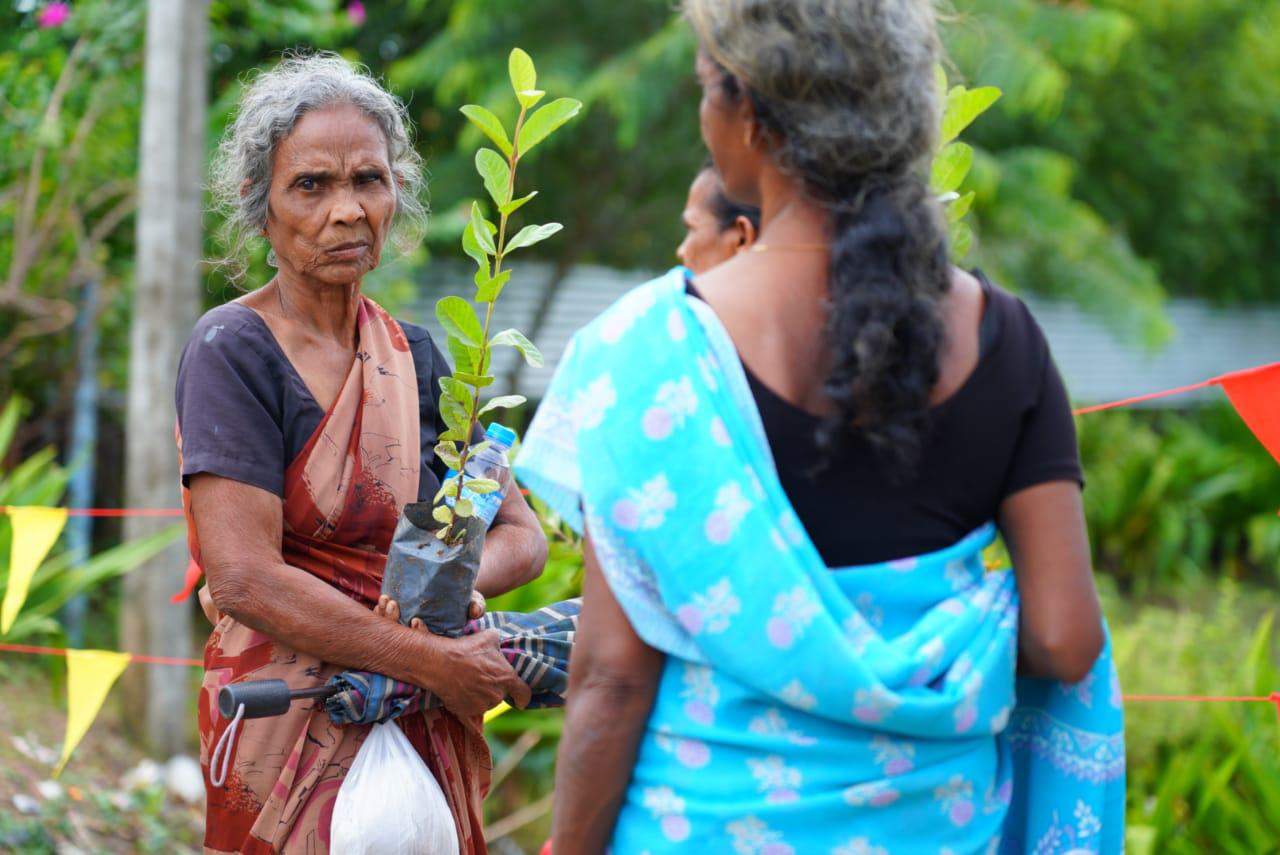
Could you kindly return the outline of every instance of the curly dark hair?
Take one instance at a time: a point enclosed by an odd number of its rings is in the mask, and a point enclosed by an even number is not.
[[[723,89],[731,99],[749,97],[779,167],[802,182],[808,194],[831,210],[832,234],[827,335],[834,358],[824,388],[836,409],[819,427],[818,444],[830,459],[856,430],[866,437],[893,474],[906,476],[918,461],[928,423],[930,393],[937,382],[944,327],[941,305],[950,283],[945,227],[938,204],[928,191],[927,176],[941,119],[934,70],[941,55],[930,0],[685,0],[684,9],[707,55],[724,70]]]

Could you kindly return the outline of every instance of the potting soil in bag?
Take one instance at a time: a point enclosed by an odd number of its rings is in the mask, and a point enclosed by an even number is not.
[[[339,855],[457,855],[459,848],[453,816],[441,788],[424,762],[394,721],[373,725],[341,785],[334,805],[331,824],[330,851]]]
[[[434,535],[443,525],[432,517],[432,502],[419,502],[406,505],[395,532],[386,564],[381,592],[398,602],[402,622],[407,626],[414,617],[420,618],[429,630],[437,634],[453,637],[461,635],[467,621],[471,595],[479,568],[486,528],[484,521],[474,517],[467,520],[463,540],[456,545],[446,545]]]

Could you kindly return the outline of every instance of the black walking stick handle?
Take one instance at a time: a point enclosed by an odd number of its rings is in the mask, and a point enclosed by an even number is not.
[[[284,680],[271,679],[233,683],[225,686],[218,693],[218,709],[223,718],[232,720],[240,706],[244,707],[243,718],[248,719],[280,715],[287,712],[293,700],[308,699],[324,699],[335,693],[337,689],[329,686],[292,690]]]

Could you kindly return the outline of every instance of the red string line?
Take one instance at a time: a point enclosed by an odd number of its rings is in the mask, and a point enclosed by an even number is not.
[[[142,508],[138,509],[122,508],[69,508],[66,513],[71,517],[183,517],[183,511],[179,508]],[[8,513],[9,506],[0,506],[0,513]]]
[[[1151,400],[1158,399],[1204,388],[1215,384],[1219,381],[1215,379],[1173,389],[1128,398],[1117,401],[1085,407],[1073,410],[1073,415],[1079,415],[1117,408]]]
[[[200,660],[187,658],[153,656],[142,654],[128,654],[133,661],[152,664],[198,667],[203,667],[204,663]],[[15,644],[0,643],[0,651],[40,655],[67,656],[69,649],[43,647]]]
[[[1278,716],[1280,716],[1280,690],[1267,696],[1210,696],[1188,695],[1123,695],[1123,702],[1261,702],[1270,703],[1276,706]],[[198,667],[204,667],[201,660],[187,658],[154,656],[139,654],[129,654],[133,661],[152,664]],[[54,648],[15,644],[0,643],[0,651],[41,655],[66,656],[69,651],[64,648]]]

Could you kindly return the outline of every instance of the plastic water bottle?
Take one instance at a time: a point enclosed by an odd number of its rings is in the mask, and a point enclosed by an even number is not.
[[[462,496],[473,504],[475,515],[484,521],[486,527],[491,526],[503,501],[506,485],[510,470],[507,454],[515,442],[516,432],[496,422],[490,425],[485,435],[485,440],[491,443],[489,447],[469,455],[464,468],[466,476],[463,483]],[[466,482],[476,478],[494,480],[504,488],[488,494],[477,494],[467,487]],[[446,476],[446,480],[457,474],[455,470],[450,469]],[[456,500],[447,497],[446,502],[451,508]]]

